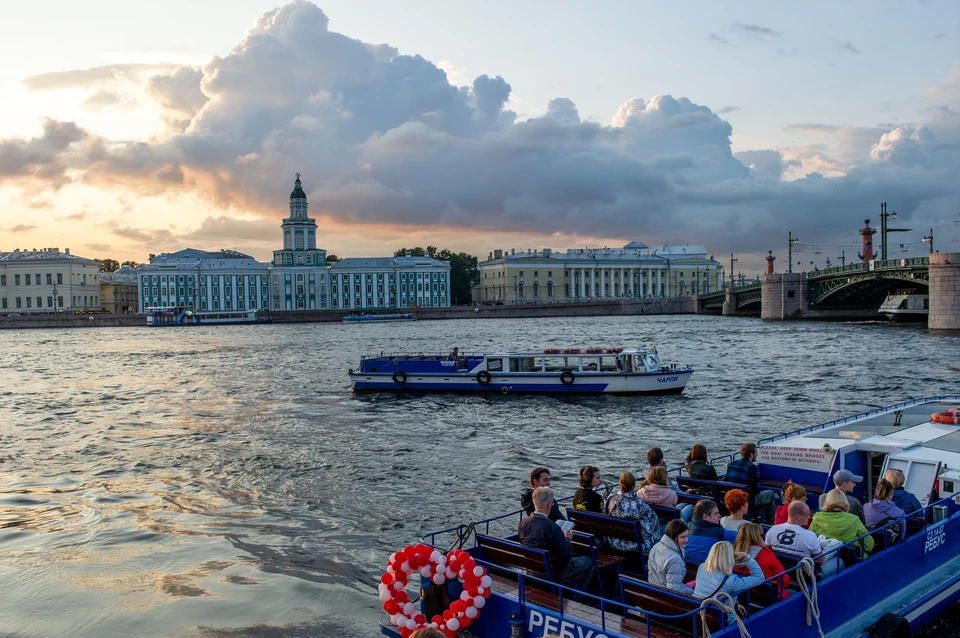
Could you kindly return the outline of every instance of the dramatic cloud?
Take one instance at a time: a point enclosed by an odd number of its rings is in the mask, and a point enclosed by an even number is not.
[[[15,233],[22,233],[30,231],[38,227],[33,225],[18,224],[8,229],[8,232]]]
[[[824,141],[798,147],[731,152],[731,125],[720,117],[738,107],[714,110],[685,98],[666,95],[627,98],[607,124],[584,120],[571,96],[551,99],[543,115],[520,120],[507,106],[513,88],[504,78],[488,73],[458,87],[440,67],[417,55],[405,55],[386,44],[367,44],[329,30],[327,16],[314,5],[300,1],[265,13],[228,55],[213,58],[204,67],[169,67],[146,80],[144,91],[159,105],[171,129],[150,142],[110,142],[68,123],[46,121],[43,136],[30,140],[0,140],[0,180],[17,186],[51,180],[55,187],[73,180],[133,196],[194,194],[224,212],[204,219],[196,230],[151,229],[115,224],[106,231],[140,244],[166,247],[172,242],[276,239],[294,173],[302,172],[313,215],[331,223],[441,232],[527,234],[636,238],[651,243],[709,236],[711,250],[763,251],[781,243],[787,226],[806,237],[849,235],[863,220],[863,208],[879,201],[895,201],[898,214],[939,214],[956,192],[960,116],[948,106],[960,82],[960,70],[927,98],[933,106],[929,122],[860,128],[795,123],[793,129]],[[767,26],[738,24],[732,32],[760,39],[779,35]],[[232,219],[236,212],[263,217],[263,222]]]

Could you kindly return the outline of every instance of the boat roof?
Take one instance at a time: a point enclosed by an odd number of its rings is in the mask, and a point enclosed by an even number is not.
[[[960,407],[960,395],[946,395],[925,398],[901,403],[759,441],[762,459],[764,447],[770,452],[776,448],[813,452],[828,449],[840,451],[866,450],[894,454],[899,458],[912,458],[943,463],[943,467],[960,469],[960,426],[939,423],[931,420],[933,414]]]
[[[596,348],[599,352],[585,352],[595,348],[549,348],[544,350],[518,351],[504,351],[487,353],[483,356],[535,357],[540,356],[565,356],[569,357],[574,356],[594,356],[607,355],[612,356],[618,354],[626,355],[633,354],[657,354],[656,348],[650,347],[630,347],[618,348],[610,347],[608,348]],[[564,350],[577,350],[577,352],[564,352]],[[556,352],[548,352],[545,350],[556,350]]]

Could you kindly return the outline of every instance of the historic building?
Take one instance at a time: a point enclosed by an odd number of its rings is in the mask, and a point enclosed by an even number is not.
[[[150,263],[140,266],[140,308],[180,306],[202,310],[313,310],[317,309],[358,310],[421,307],[446,307],[450,305],[450,262],[424,257],[350,258],[328,265],[325,250],[317,247],[317,224],[308,214],[308,202],[298,173],[289,202],[289,215],[281,224],[283,245],[281,249],[274,251],[272,263],[262,263],[249,256],[233,251],[208,252],[192,249],[150,256]]]
[[[117,314],[137,312],[139,308],[138,297],[139,284],[137,271],[130,266],[125,265],[110,273],[100,273],[100,292],[102,309],[106,312]]]
[[[149,263],[140,265],[138,272],[140,289],[139,306],[140,313],[151,307],[183,307],[205,311],[263,309],[269,308],[269,264],[259,262],[249,255],[230,250],[204,251],[189,248],[175,252],[149,256]]]
[[[69,248],[62,252],[57,248],[45,248],[40,250],[15,250],[11,252],[0,252],[0,314],[18,313],[23,314],[51,313],[59,311],[100,311],[99,262],[70,254]]]
[[[517,303],[575,301],[624,298],[671,297],[710,292],[721,289],[722,265],[709,256],[704,246],[669,246],[651,247],[639,242],[632,242],[621,248],[599,248],[567,249],[565,253],[556,253],[549,249],[522,252],[497,250],[490,253],[487,260],[479,263],[481,274],[478,290],[481,302]]]

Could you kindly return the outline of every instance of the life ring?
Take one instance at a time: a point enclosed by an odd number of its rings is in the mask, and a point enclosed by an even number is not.
[[[560,375],[560,379],[561,383],[568,386],[574,384],[575,376],[573,372],[569,370],[564,370]]]
[[[562,350],[555,348],[550,348],[548,349],[544,349],[543,352],[545,354],[560,354]]]
[[[583,351],[588,354],[598,354],[603,352],[603,348],[588,348]]]
[[[392,378],[393,382],[399,385],[404,385],[407,379],[407,375],[405,372],[398,370],[393,374]]]
[[[933,414],[930,419],[933,422],[944,424],[960,425],[960,407],[943,412]]]
[[[479,311],[479,307],[475,307],[474,310],[475,313],[478,313]]]
[[[607,353],[612,354],[618,354],[623,351],[623,347],[617,347],[613,348],[606,348],[603,350]]]
[[[581,349],[577,348],[568,348],[563,350],[564,355],[565,354],[579,354]]]
[[[491,579],[484,567],[476,564],[475,560],[464,550],[458,549],[445,555],[429,546],[418,544],[392,554],[378,586],[380,600],[383,604],[383,608],[390,616],[390,622],[397,627],[402,638],[406,638],[417,629],[432,627],[452,638],[458,630],[467,628],[478,616],[490,594]],[[421,577],[439,585],[457,576],[464,587],[459,599],[452,602],[442,615],[435,615],[429,623],[414,603],[410,601],[405,589],[409,574],[418,571]]]
[[[488,385],[491,381],[492,377],[490,373],[486,370],[482,370],[477,373],[476,378],[477,382],[482,385]]]

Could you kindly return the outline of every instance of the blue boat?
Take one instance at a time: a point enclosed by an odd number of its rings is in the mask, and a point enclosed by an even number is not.
[[[442,600],[467,601],[448,617],[475,637],[537,637],[549,634],[589,638],[631,638],[639,636],[696,636],[739,637],[742,630],[753,636],[901,636],[934,618],[960,598],[960,405],[960,396],[949,395],[913,400],[758,441],[762,486],[776,490],[788,480],[807,486],[808,504],[817,511],[817,494],[833,488],[832,474],[842,468],[863,477],[862,488],[868,494],[887,470],[902,470],[905,489],[918,497],[920,510],[885,522],[861,538],[823,550],[827,561],[842,559],[837,573],[823,577],[810,559],[777,555],[790,578],[790,586],[779,589],[782,573],[738,596],[744,610],[735,619],[718,606],[732,601],[703,602],[645,582],[643,560],[636,551],[617,554],[601,539],[617,527],[631,522],[569,509],[566,513],[576,519],[574,551],[592,558],[596,572],[589,592],[551,581],[548,554],[516,543],[516,528],[524,515],[521,510],[426,534],[420,539],[427,551],[464,550],[489,581],[485,601],[475,602],[476,582],[469,583],[470,593],[462,595],[464,572],[428,589],[423,581],[421,608],[427,622],[443,609]],[[410,624],[401,632],[394,621],[405,622],[404,611],[380,622],[381,633],[388,636],[408,635]],[[393,576],[384,576],[380,600],[390,599]],[[681,485],[698,483],[678,469],[673,471]],[[710,460],[719,470],[739,453]],[[721,490],[732,484],[700,481]],[[865,551],[868,536],[876,544],[871,552]],[[447,554],[462,565],[467,557]],[[902,538],[887,532],[904,528]],[[698,565],[688,560],[688,576]]]
[[[549,348],[541,351],[500,352],[485,354],[384,354],[362,357],[358,368],[349,371],[352,387],[356,393],[379,392],[425,392],[561,394],[570,395],[599,395],[603,394],[634,395],[680,394],[694,371],[688,366],[666,365],[662,363],[655,348]]]
[[[250,323],[270,323],[270,317],[264,313],[259,313],[255,310],[215,311],[197,311],[182,307],[147,307],[146,312],[146,325],[153,327],[179,326],[215,325]]]
[[[349,315],[343,317],[343,322],[348,323],[390,322],[403,321],[413,321],[417,318],[411,313],[393,313],[391,314],[371,314]]]

